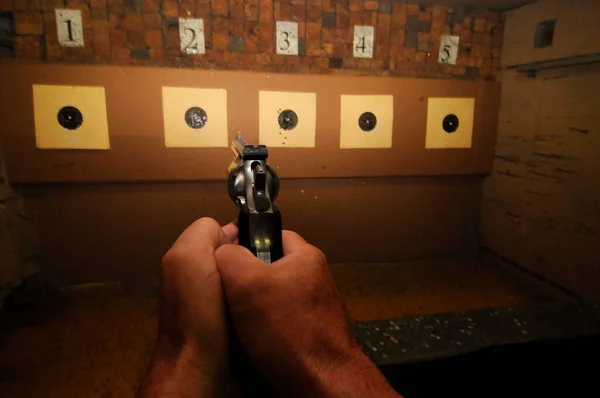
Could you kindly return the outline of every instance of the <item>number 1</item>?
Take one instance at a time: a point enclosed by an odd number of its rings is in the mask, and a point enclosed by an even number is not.
[[[363,36],[361,37],[360,37],[359,41],[356,47],[357,51],[359,48],[363,54],[364,52],[366,47],[365,44],[365,37]]]
[[[72,24],[71,19],[63,21],[67,24],[68,32],[68,39],[69,41],[73,41],[74,39],[73,40]]]

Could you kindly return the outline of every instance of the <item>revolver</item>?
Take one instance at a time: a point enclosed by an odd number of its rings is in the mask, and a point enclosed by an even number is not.
[[[236,138],[232,141],[231,148],[233,152],[234,158],[228,169],[228,193],[232,201],[237,205],[238,213],[238,228],[239,232],[238,243],[248,249],[258,258],[270,264],[283,257],[281,213],[273,203],[279,193],[279,179],[276,173],[266,162],[268,155],[268,148],[264,145],[253,146],[247,143],[238,131]]]

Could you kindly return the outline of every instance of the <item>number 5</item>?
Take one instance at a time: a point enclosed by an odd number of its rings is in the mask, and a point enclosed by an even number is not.
[[[442,62],[446,62],[449,60],[450,56],[450,51],[451,47],[449,44],[445,44],[442,51],[445,55],[445,56],[446,57],[442,56]]]

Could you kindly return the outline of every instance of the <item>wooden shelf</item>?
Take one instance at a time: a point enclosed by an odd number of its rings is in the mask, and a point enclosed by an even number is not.
[[[541,70],[553,69],[565,67],[594,64],[600,62],[600,53],[591,54],[571,57],[530,63],[526,64],[520,64],[507,66],[507,69],[515,69],[520,73],[524,73],[530,77],[536,77],[537,72]]]

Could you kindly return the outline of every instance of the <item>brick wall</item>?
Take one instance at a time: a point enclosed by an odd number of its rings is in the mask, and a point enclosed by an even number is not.
[[[14,13],[15,27],[15,56],[20,59],[64,62],[178,66],[227,69],[247,69],[264,71],[329,73],[334,72],[408,76],[455,76],[473,78],[493,78],[498,70],[503,33],[502,17],[499,13],[461,8],[409,5],[388,0],[125,0],[0,0],[0,10]],[[56,34],[55,8],[82,9],[85,46],[81,48],[59,47]],[[180,52],[178,17],[204,18],[206,55],[185,55]],[[277,55],[275,51],[275,24],[277,20],[299,21],[299,56]],[[375,25],[374,59],[352,58],[353,25]],[[460,51],[456,66],[437,64],[440,39],[443,33],[460,35]]]

